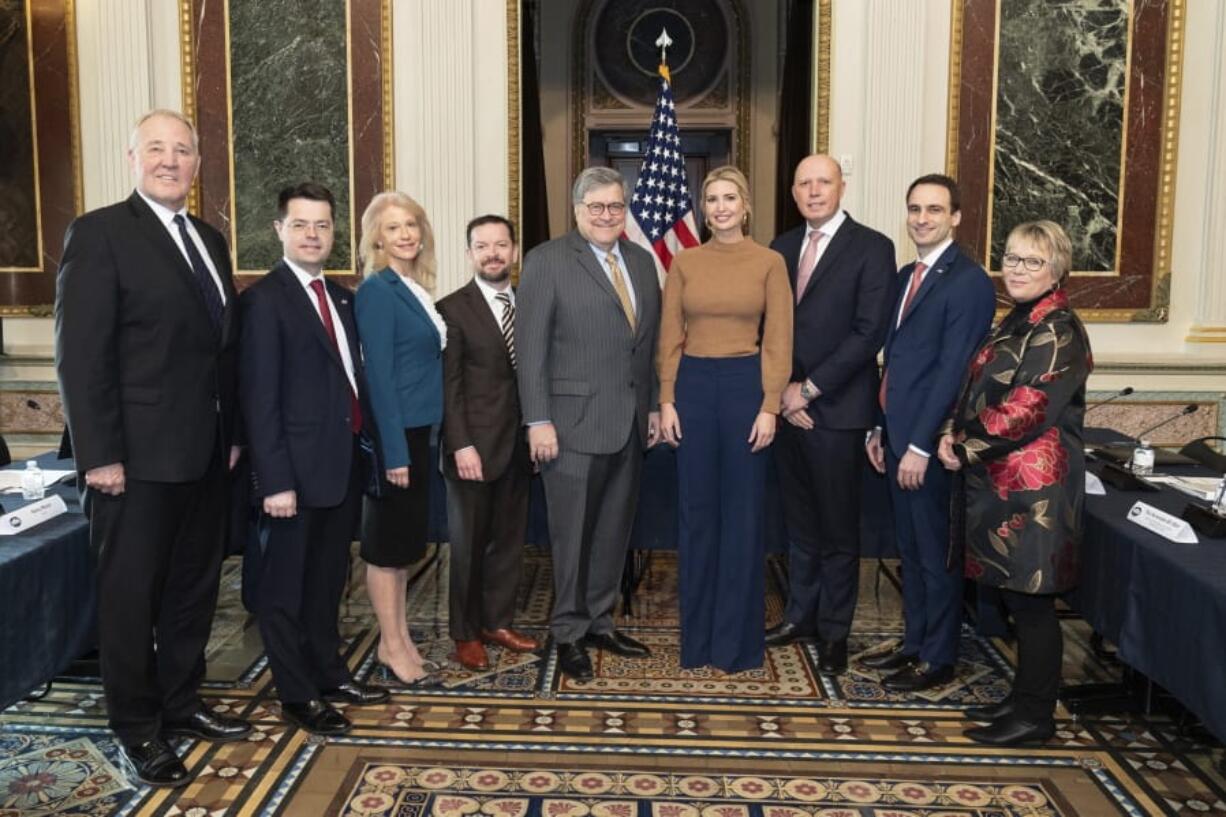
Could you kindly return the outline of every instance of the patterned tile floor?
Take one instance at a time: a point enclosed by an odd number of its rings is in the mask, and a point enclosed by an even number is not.
[[[346,738],[321,741],[282,724],[257,635],[238,601],[238,564],[228,562],[209,656],[206,702],[216,710],[241,714],[257,724],[249,741],[218,746],[187,740],[178,744],[197,777],[179,793],[131,785],[105,725],[104,704],[96,678],[60,678],[42,700],[23,702],[0,714],[0,817],[16,815],[461,815],[579,817],[1011,817],[1015,815],[1226,814],[1220,747],[1197,743],[1165,717],[1072,718],[1061,709],[1057,739],[1043,749],[1014,752],[981,749],[963,738],[962,706],[999,699],[1007,691],[1013,655],[1008,644],[964,630],[958,679],[947,688],[911,698],[885,693],[875,674],[856,665],[839,677],[822,677],[811,649],[797,645],[771,650],[763,669],[736,674],[680,670],[677,660],[676,563],[670,554],[654,554],[625,627],[654,648],[651,661],[631,662],[597,653],[597,678],[583,685],[561,677],[550,657],[496,653],[492,671],[476,675],[447,662],[445,549],[422,563],[410,593],[410,625],[424,653],[445,665],[445,685],[431,690],[396,690],[387,705],[347,710],[357,727]],[[901,621],[894,567],[865,563],[852,652],[857,654],[899,634]],[[341,616],[348,658],[358,677],[387,682],[373,667],[373,621],[356,562]],[[531,551],[526,559],[518,625],[543,636],[550,602],[549,559]],[[1082,624],[1067,621],[1066,681],[1111,680],[1119,670],[1095,657]],[[767,571],[767,618],[773,622],[781,611],[778,570]]]

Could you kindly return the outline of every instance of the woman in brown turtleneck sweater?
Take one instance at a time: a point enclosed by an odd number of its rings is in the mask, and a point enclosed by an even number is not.
[[[792,334],[791,290],[783,257],[745,236],[751,213],[747,179],[738,169],[727,165],[711,171],[702,184],[701,205],[713,238],[704,245],[683,251],[673,261],[664,287],[657,365],[660,384],[661,428],[664,439],[677,448],[679,487],[679,536],[682,667],[712,665],[729,673],[761,666],[765,652],[763,583],[764,539],[763,511],[768,447],[774,439],[781,395],[790,375]]]

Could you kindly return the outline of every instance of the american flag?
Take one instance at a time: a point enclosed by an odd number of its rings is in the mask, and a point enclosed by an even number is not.
[[[659,279],[662,284],[675,254],[683,248],[699,245],[676,116],[669,71],[666,64],[660,64],[660,87],[646,151],[630,204],[631,218],[626,222],[625,237],[653,253]]]

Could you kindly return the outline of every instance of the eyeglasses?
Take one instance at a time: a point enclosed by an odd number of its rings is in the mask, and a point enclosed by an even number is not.
[[[312,231],[318,234],[325,234],[331,232],[333,226],[331,222],[309,222],[301,220],[294,220],[285,224],[288,230],[295,234],[305,234]]]
[[[607,211],[609,215],[616,216],[622,215],[626,209],[626,205],[622,202],[617,202],[607,203],[601,202],[592,202],[590,203],[583,203],[590,215],[597,217],[604,215]]]
[[[1015,268],[1021,264],[1028,272],[1036,272],[1049,262],[1045,259],[1037,257],[1023,257],[1013,253],[1006,253],[1002,259],[1002,266],[1009,268]]]

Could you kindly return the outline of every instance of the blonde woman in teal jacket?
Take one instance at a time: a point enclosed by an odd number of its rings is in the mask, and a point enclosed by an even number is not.
[[[420,685],[430,678],[429,668],[412,641],[406,619],[406,591],[408,567],[423,557],[427,543],[431,472],[436,466],[428,457],[431,432],[442,420],[442,350],[446,341],[445,325],[435,309],[432,295],[436,274],[433,233],[424,209],[408,195],[394,191],[377,194],[363,214],[360,252],[366,277],[356,294],[356,318],[363,351],[372,408],[379,433],[382,461],[388,486],[382,498],[365,500],[360,552],[367,565],[367,589],[381,629],[376,658],[404,685]]]

